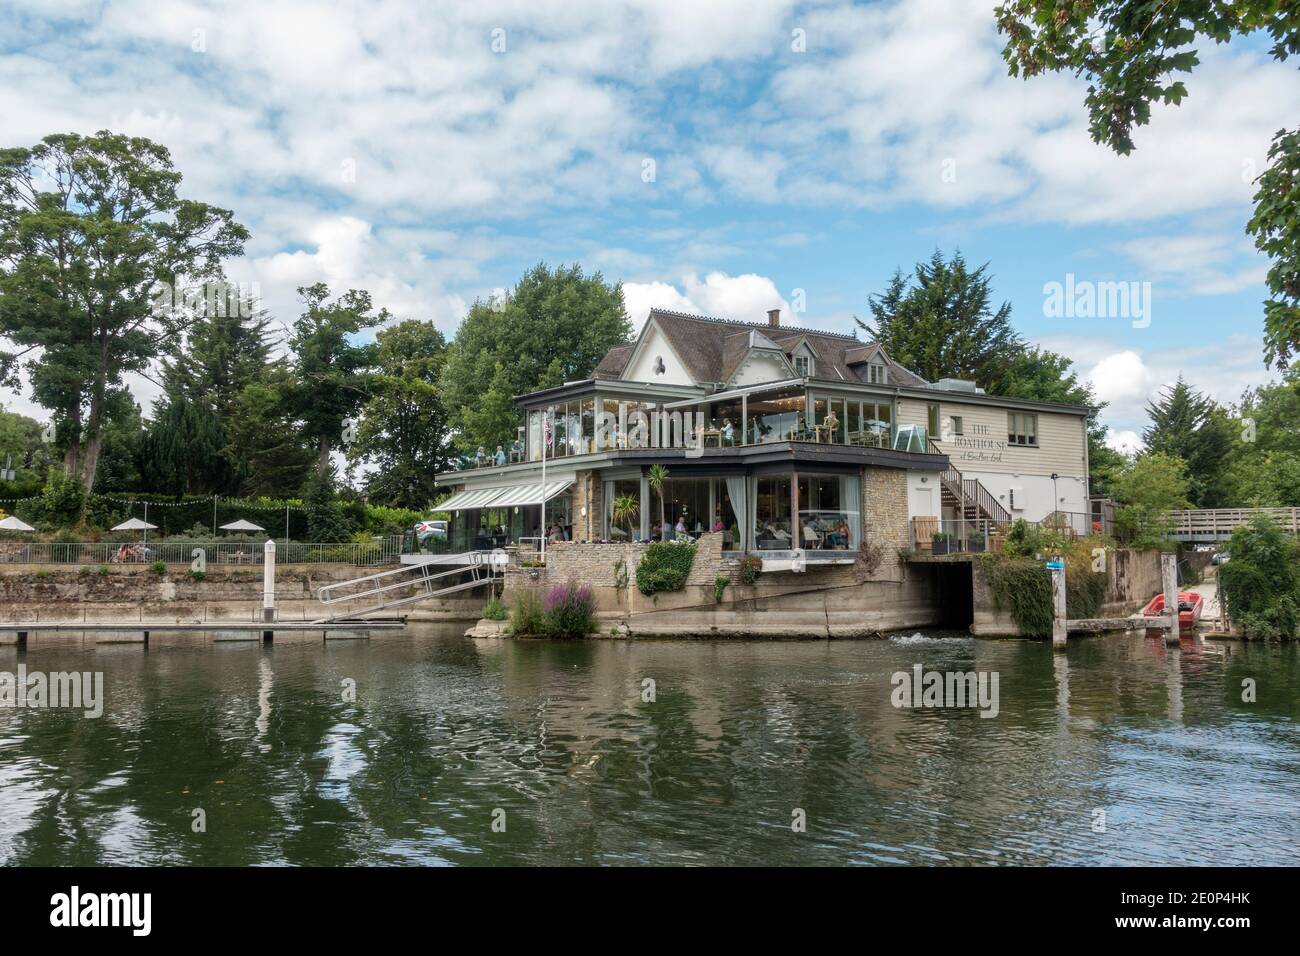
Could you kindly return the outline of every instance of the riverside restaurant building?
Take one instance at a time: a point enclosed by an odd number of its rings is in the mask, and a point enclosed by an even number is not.
[[[587,379],[516,397],[523,419],[512,448],[485,449],[478,463],[435,477],[451,494],[435,508],[450,513],[448,534],[437,546],[452,551],[485,550],[541,538],[596,542],[659,539],[666,524],[668,536],[720,531],[725,552],[755,554],[774,561],[796,555],[808,562],[849,563],[865,537],[889,548],[929,550],[932,537],[974,551],[988,528],[1021,516],[1034,522],[1050,518],[1088,529],[1086,408],[988,395],[973,381],[927,381],[894,361],[878,343],[782,324],[775,309],[764,322],[747,323],[653,309],[635,342],[611,349]],[[660,498],[649,472],[657,464],[667,469]]]

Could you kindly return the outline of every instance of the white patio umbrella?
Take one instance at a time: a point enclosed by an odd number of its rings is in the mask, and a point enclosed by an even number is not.
[[[220,530],[234,531],[257,532],[265,532],[264,528],[244,519],[240,519],[233,522],[220,526]]]
[[[113,531],[144,531],[144,541],[147,541],[147,531],[153,529],[157,529],[157,525],[135,518],[131,518],[126,521],[119,524],[110,529]]]
[[[0,530],[27,532],[32,532],[36,529],[15,516],[9,516],[0,521]]]

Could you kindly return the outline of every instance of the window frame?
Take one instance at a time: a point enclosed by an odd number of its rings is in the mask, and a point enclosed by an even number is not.
[[[1008,445],[1014,447],[1035,448],[1040,447],[1038,423],[1038,414],[1033,412],[1015,411],[1008,410]]]

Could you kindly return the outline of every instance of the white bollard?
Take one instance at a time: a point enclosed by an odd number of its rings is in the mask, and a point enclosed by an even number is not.
[[[264,549],[263,602],[263,622],[274,622],[276,618],[275,587],[275,560],[276,548],[274,540],[267,540]]]

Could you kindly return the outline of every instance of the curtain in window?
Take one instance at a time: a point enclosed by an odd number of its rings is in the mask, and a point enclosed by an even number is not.
[[[727,489],[736,518],[739,537],[739,541],[736,545],[737,549],[744,550],[749,539],[748,529],[749,513],[747,498],[747,479],[742,476],[726,479]]]

